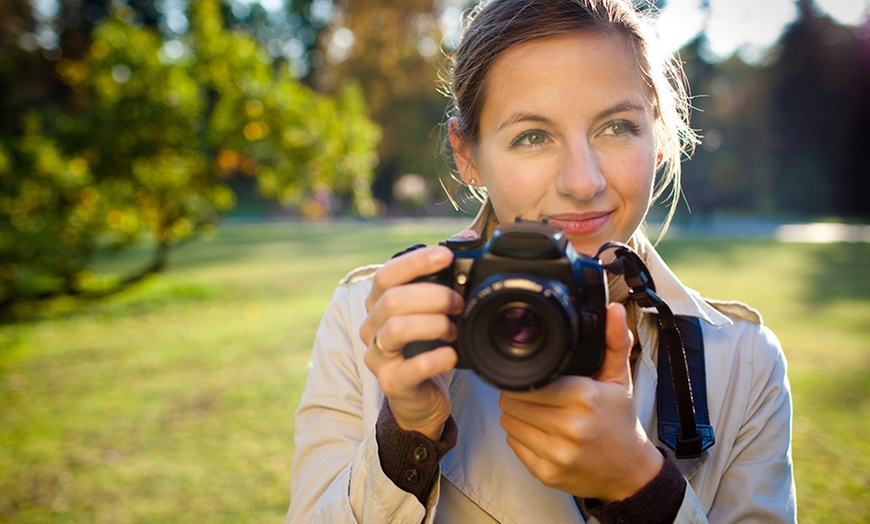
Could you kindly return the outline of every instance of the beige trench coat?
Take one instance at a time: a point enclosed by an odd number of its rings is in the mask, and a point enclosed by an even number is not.
[[[374,427],[383,398],[379,385],[362,360],[366,347],[357,335],[366,313],[364,303],[376,266],[354,270],[338,287],[317,332],[308,379],[295,419],[295,452],[292,465],[287,523],[493,523],[575,523],[584,521],[571,496],[543,485],[527,471],[505,442],[505,434],[499,424],[498,391],[466,370],[457,370],[442,378],[449,382],[454,416],[459,429],[458,444],[441,461],[441,475],[426,506],[394,485],[380,469]],[[698,459],[677,461],[689,484],[676,522],[796,522],[796,506],[791,455],[791,399],[784,356],[777,338],[762,324],[759,314],[740,304],[708,301],[683,286],[647,243],[648,263],[659,294],[677,314],[702,318],[706,357],[709,413],[717,443]],[[635,405],[641,421],[651,439],[657,444],[655,399],[657,338],[655,310],[642,310],[636,331],[644,349],[634,369]]]

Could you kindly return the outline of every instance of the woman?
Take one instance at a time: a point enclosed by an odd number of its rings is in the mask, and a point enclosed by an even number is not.
[[[457,328],[449,319],[463,310],[463,297],[447,286],[412,281],[450,266],[453,252],[442,246],[414,250],[381,266],[358,269],[343,280],[320,326],[312,357],[313,364],[297,415],[288,522],[687,522],[794,522],[796,514],[790,448],[791,401],[781,346],[754,311],[742,305],[703,300],[680,284],[645,237],[641,228],[651,203],[673,183],[673,201],[678,196],[680,155],[690,150],[696,139],[688,127],[686,98],[671,60],[659,56],[645,19],[622,0],[492,0],[473,15],[456,52],[450,85],[454,103],[447,134],[459,176],[487,199],[469,233],[488,237],[497,225],[514,219],[545,220],[562,228],[577,252],[593,255],[606,241],[628,242],[647,262],[660,295],[675,313],[701,319],[707,372],[706,395],[716,443],[698,458],[677,460],[658,439],[656,401],[658,326],[655,312],[625,303],[627,293],[614,283],[608,308],[604,362],[596,377],[566,376],[532,392],[498,391],[467,370],[456,370],[457,354],[448,345],[405,359],[403,346],[419,340],[456,340]]]

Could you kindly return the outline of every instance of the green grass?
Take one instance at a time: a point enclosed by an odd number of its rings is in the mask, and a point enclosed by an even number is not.
[[[804,523],[841,522],[864,523],[870,521],[870,380],[870,244],[781,244],[747,241],[665,242],[660,251],[684,282],[709,296],[742,300],[761,310],[766,322],[780,338],[789,361],[789,374],[794,397],[793,446],[800,521]]]
[[[316,326],[339,278],[351,267],[381,261],[412,243],[437,241],[457,229],[459,223],[410,223],[398,224],[224,224],[213,238],[178,248],[169,273],[119,297],[75,309],[59,304],[56,312],[31,321],[0,326],[0,522],[279,522],[286,510],[288,473],[292,452],[293,414],[306,374],[308,355]],[[687,284],[711,296],[744,300],[761,310],[786,347],[795,399],[794,451],[801,522],[866,522],[870,516],[870,445],[866,436],[870,429],[870,279],[866,276],[870,245],[773,244],[754,241],[673,240],[662,242],[661,252]],[[106,268],[130,263],[136,252],[105,263]]]

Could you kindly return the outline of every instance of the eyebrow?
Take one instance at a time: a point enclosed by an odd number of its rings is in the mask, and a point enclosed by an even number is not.
[[[518,112],[513,114],[499,125],[496,130],[496,133],[509,126],[522,122],[531,122],[552,125],[553,121],[546,117],[532,113],[522,112]],[[596,114],[594,120],[597,121],[622,112],[643,112],[646,108],[641,104],[630,102],[621,102],[607,108]]]
[[[644,112],[647,108],[642,104],[631,102],[620,102],[604,110],[597,114],[595,120],[599,120],[618,113],[625,112]]]
[[[551,125],[554,123],[549,118],[531,113],[518,112],[520,113],[515,113],[505,120],[497,127],[496,132],[497,133],[505,128],[520,122],[530,122],[541,123],[547,125]]]

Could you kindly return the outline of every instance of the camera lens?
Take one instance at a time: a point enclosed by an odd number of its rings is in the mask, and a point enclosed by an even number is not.
[[[577,346],[579,321],[566,287],[559,281],[527,275],[505,274],[491,277],[485,280],[470,294],[459,322],[458,352],[466,366],[473,370],[483,379],[499,388],[515,390],[534,389],[550,382],[560,375],[571,359]]]
[[[497,347],[508,355],[521,358],[535,353],[541,346],[544,340],[543,322],[539,314],[528,304],[515,303],[504,306],[497,315],[493,325],[493,338]]]

